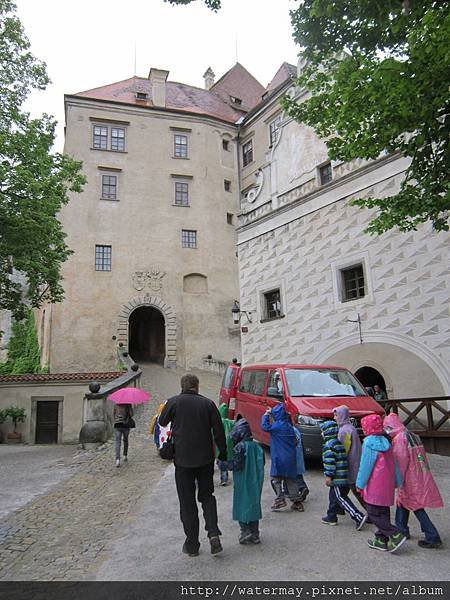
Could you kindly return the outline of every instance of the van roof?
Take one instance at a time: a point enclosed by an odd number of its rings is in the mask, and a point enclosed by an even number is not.
[[[306,369],[329,369],[350,371],[346,367],[330,365],[304,364],[282,363],[271,363],[269,364],[258,364],[246,365],[240,368],[242,369],[267,368],[283,368]]]

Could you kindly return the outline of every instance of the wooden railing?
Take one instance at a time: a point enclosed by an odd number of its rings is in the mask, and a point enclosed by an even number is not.
[[[440,397],[416,398],[385,400],[377,401],[385,409],[386,413],[393,412],[397,414],[408,429],[419,435],[424,441],[425,445],[429,451],[441,454],[450,455],[450,412],[448,408],[450,399],[450,396],[442,396]]]

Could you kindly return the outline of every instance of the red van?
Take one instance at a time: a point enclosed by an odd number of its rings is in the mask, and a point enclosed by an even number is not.
[[[333,417],[333,408],[343,404],[348,406],[355,425],[360,428],[360,418],[371,413],[384,414],[384,409],[367,393],[365,389],[348,369],[341,367],[322,365],[273,364],[269,365],[252,365],[239,368],[237,365],[230,365],[225,373],[224,380],[228,387],[223,386],[220,395],[221,402],[226,402],[229,407],[229,416],[238,418],[243,417],[248,421],[255,439],[269,446],[270,440],[269,434],[261,430],[261,418],[267,408],[283,402],[292,422],[302,432],[305,457],[320,457],[322,450],[320,423]]]

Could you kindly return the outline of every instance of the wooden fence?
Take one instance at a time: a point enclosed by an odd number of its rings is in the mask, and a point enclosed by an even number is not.
[[[423,440],[427,451],[434,453],[450,456],[450,396],[444,396],[442,397],[414,398],[386,400],[378,401],[383,407],[387,413],[394,412],[397,414],[408,429],[418,434]]]

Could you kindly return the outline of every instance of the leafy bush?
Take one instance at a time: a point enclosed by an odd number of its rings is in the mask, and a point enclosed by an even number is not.
[[[0,364],[0,375],[34,373],[49,372],[41,368],[40,363],[40,351],[35,326],[34,313],[30,310],[26,318],[21,321],[15,321],[12,327],[12,333],[8,347],[8,360],[4,363]]]
[[[5,410],[7,416],[13,421],[14,427],[14,432],[16,432],[17,424],[17,423],[26,421],[25,420],[26,412],[25,413],[25,408],[22,407],[12,406]]]

